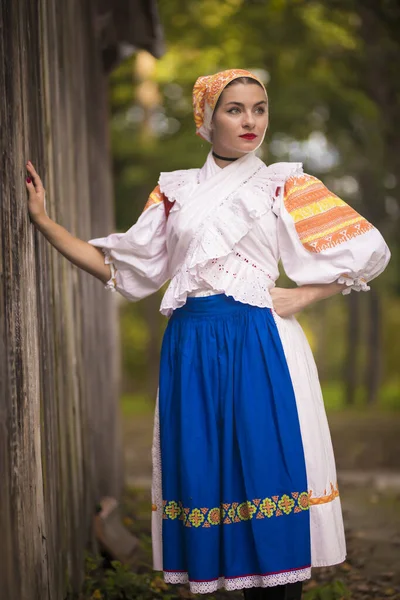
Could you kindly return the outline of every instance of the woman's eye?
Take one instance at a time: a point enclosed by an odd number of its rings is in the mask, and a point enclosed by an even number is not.
[[[236,107],[229,109],[227,112],[231,114],[238,114],[240,113],[240,109]],[[265,112],[265,108],[261,107],[260,107],[255,110],[256,114],[264,114]]]

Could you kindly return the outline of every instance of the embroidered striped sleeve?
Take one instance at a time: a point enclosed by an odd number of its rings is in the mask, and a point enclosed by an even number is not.
[[[347,287],[343,293],[349,293],[352,289],[358,291],[369,291],[368,283],[383,271],[390,259],[390,252],[380,232],[360,214],[344,201],[332,192],[318,178],[305,174],[288,178],[280,194],[274,211],[278,216],[278,238],[282,262],[287,275],[299,285],[335,282],[346,283]]]

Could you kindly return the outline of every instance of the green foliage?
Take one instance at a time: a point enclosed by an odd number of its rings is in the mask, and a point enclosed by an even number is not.
[[[374,34],[377,38],[373,62],[367,60],[372,51],[370,37],[366,37],[369,13],[364,13],[362,2],[336,2],[329,6],[322,2],[247,2],[243,0],[160,0],[159,4],[168,50],[150,75],[160,94],[159,102],[149,108],[142,106],[137,91],[135,75],[136,58],[126,61],[112,74],[110,94],[113,115],[112,136],[117,187],[117,215],[120,228],[128,227],[157,181],[159,171],[199,166],[203,161],[210,146],[194,136],[190,91],[197,76],[226,68],[241,67],[260,70],[266,78],[271,107],[269,132],[264,149],[264,158],[271,162],[277,159],[293,159],[293,143],[277,147],[275,142],[283,136],[295,144],[320,131],[337,152],[337,164],[328,168],[310,156],[305,146],[300,153],[309,170],[329,174],[335,179],[352,176],[359,183],[359,190],[351,199],[391,233],[393,228],[382,204],[376,201],[388,194],[385,181],[391,180],[390,194],[399,201],[399,185],[390,175],[398,172],[395,154],[389,144],[395,144],[391,131],[396,105],[396,93],[388,95],[398,79],[379,69],[377,63],[387,64],[386,56],[400,55],[400,45],[391,38],[389,13],[377,10]],[[368,174],[373,180],[373,186],[363,184]]]
[[[139,381],[146,374],[147,368],[147,356],[150,334],[147,322],[141,312],[134,304],[125,304],[120,311],[120,333],[123,350],[123,367],[125,372],[129,373],[130,379]]]
[[[138,394],[151,395],[153,402],[156,389],[156,382],[158,371],[159,350],[164,330],[168,321],[158,312],[162,291],[140,303],[123,302],[120,309],[120,338],[123,351],[122,356],[123,376],[123,392],[134,392]]]
[[[325,408],[328,412],[337,411],[342,411],[346,409],[344,382],[340,380],[321,383],[322,390]],[[373,406],[368,408],[372,413],[378,409],[381,411],[400,411],[400,381],[397,379],[392,382],[388,382],[381,387],[377,406]],[[355,392],[354,403],[351,408],[365,413],[367,409],[366,406],[365,390],[363,386],[359,385]]]
[[[87,553],[85,559],[85,576],[79,600],[156,600],[160,598],[164,600],[176,600],[193,598],[197,597],[190,593],[186,587],[180,586],[171,586],[165,583],[160,573],[151,571],[149,566],[143,573],[134,573],[129,566],[122,564],[118,561],[114,561],[109,565],[104,567],[104,558]],[[346,585],[340,580],[336,580],[330,583],[314,587],[303,594],[304,600],[345,600],[350,598],[350,592]],[[207,600],[216,600],[227,597],[222,590],[214,595],[207,595]],[[229,597],[235,598],[236,594],[229,593]],[[72,600],[73,596],[69,595],[67,600]]]
[[[133,416],[137,416],[146,415],[153,413],[154,409],[154,399],[144,394],[124,394],[121,398],[120,403],[123,416],[128,418]]]
[[[304,600],[341,600],[350,599],[351,597],[350,591],[344,583],[340,580],[335,580],[334,582],[321,586],[312,589],[304,594]]]
[[[169,586],[165,584],[159,575],[151,573],[137,574],[132,571],[129,566],[124,565],[117,561],[112,561],[110,568],[103,568],[103,558],[87,554],[85,564],[85,578],[80,600],[154,600],[161,597],[166,600],[173,600],[177,596],[169,591]]]
[[[132,532],[139,536],[141,541],[141,555],[144,560],[141,564],[139,573],[135,573],[127,566],[115,561],[108,563],[100,556],[87,553],[85,559],[85,576],[81,592],[77,600],[161,600],[188,600],[198,597],[190,593],[187,586],[169,585],[165,583],[160,573],[152,571],[150,564],[151,550],[151,539],[149,533],[150,526],[148,506],[149,502],[148,494],[138,490],[130,489],[124,495],[123,507],[125,515],[124,522]],[[349,591],[342,581],[338,580],[334,582],[316,586],[303,594],[304,600],[343,600],[350,598]],[[214,594],[206,596],[207,600],[233,600],[242,598],[242,591],[228,592],[221,590]],[[70,594],[67,600],[73,600],[74,596]],[[145,503],[146,509],[140,506]],[[136,519],[132,518],[135,513]],[[139,525],[141,530],[136,529]]]

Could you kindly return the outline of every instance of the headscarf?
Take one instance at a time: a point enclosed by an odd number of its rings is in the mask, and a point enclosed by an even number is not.
[[[196,82],[193,89],[193,100],[194,118],[196,126],[196,134],[208,141],[211,142],[211,122],[213,113],[218,100],[225,87],[232,81],[241,77],[247,77],[253,79],[258,82],[267,94],[264,83],[255,75],[248,71],[240,69],[232,69],[219,72],[213,75],[199,77]]]

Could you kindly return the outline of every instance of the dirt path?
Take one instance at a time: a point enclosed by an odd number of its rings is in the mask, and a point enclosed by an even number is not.
[[[331,432],[336,454],[348,549],[348,561],[342,565],[326,569],[314,569],[313,579],[307,587],[311,588],[318,583],[330,581],[338,578],[343,579],[350,588],[354,599],[379,598],[400,599],[400,414],[375,415],[338,413],[330,417]],[[151,482],[151,460],[152,416],[151,412],[124,419],[124,432],[127,485],[149,490]]]

